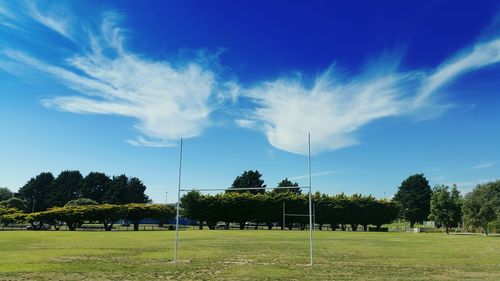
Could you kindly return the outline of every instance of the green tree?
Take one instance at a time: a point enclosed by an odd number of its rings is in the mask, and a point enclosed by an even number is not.
[[[263,174],[260,174],[258,170],[252,171],[254,170],[250,170],[242,173],[242,175],[236,177],[232,185],[228,191],[233,191],[242,188],[251,188],[266,187],[265,183],[264,185],[264,180],[261,179],[262,175]],[[252,190],[242,191],[244,192],[248,192],[253,194],[262,193],[266,190],[263,189],[261,190]]]
[[[72,171],[68,170],[60,173],[53,183],[52,191],[49,197],[51,199],[49,206],[64,206],[68,202],[79,197],[81,190],[82,183],[83,177],[79,171]]]
[[[430,212],[429,219],[433,220],[438,223],[442,225],[445,229],[446,234],[449,234],[449,229],[460,222],[455,220],[460,218],[460,213],[456,213],[461,211],[460,210],[459,200],[460,194],[455,193],[454,196],[459,198],[453,198],[448,186],[442,185],[436,185],[433,190],[430,203]],[[458,192],[458,190],[454,189]]]
[[[421,222],[429,217],[430,209],[430,202],[432,191],[427,180],[423,174],[412,175],[402,182],[393,200],[400,204],[402,213],[405,219],[410,222],[410,227],[413,227],[416,222]]]
[[[0,202],[0,206],[2,206],[6,208],[13,208],[17,210],[22,212],[26,211],[27,207],[26,203],[21,199],[16,197],[12,197],[7,200],[6,200]]]
[[[71,206],[82,206],[95,205],[99,205],[97,204],[99,203],[94,200],[87,198],[79,198],[70,201],[65,204],[64,207]]]
[[[9,199],[14,196],[13,192],[8,189],[9,188],[4,187],[0,187],[0,201],[4,201]]]
[[[463,208],[462,208],[464,219],[466,225],[484,229],[485,235],[488,235],[488,224],[500,218],[500,181],[496,181],[478,185],[474,189],[464,197]]]
[[[297,187],[299,186],[297,182],[293,182],[286,178],[284,179],[278,183],[278,187]],[[287,189],[274,189],[272,192],[276,193],[285,192],[293,193],[299,195],[300,195],[302,191],[301,190],[300,188],[289,188]]]
[[[52,206],[49,198],[52,191],[52,185],[54,181],[54,176],[49,172],[44,172],[29,180],[24,186],[20,188],[16,196],[24,200],[28,206],[28,210],[32,210],[34,206],[34,212],[43,211]]]
[[[82,186],[80,193],[80,197],[87,198],[94,200],[100,203],[103,203],[104,195],[109,187],[111,181],[110,177],[103,173],[97,172],[91,172],[83,179]]]

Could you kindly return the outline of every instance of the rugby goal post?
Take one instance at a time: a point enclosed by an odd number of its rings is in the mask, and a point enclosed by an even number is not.
[[[284,189],[297,188],[304,189],[308,189],[308,207],[309,211],[308,215],[304,214],[304,216],[309,216],[309,257],[310,255],[309,265],[312,266],[314,261],[313,256],[314,253],[313,248],[313,234],[314,226],[313,222],[312,203],[312,190],[311,167],[311,143],[310,132],[308,135],[308,186],[292,187],[274,187],[270,188],[266,187],[260,187],[238,188],[237,191],[265,190]],[[180,142],[179,165],[177,198],[176,209],[175,243],[174,250],[174,254],[173,263],[177,263],[178,259],[179,241],[179,222],[180,204],[181,192],[198,191],[227,191],[228,188],[197,189],[185,189],[181,188],[182,170],[183,148],[183,141],[181,138]]]

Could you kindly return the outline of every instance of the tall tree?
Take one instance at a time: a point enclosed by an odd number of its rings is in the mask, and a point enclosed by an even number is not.
[[[117,204],[140,203],[148,203],[150,200],[147,195],[145,195],[146,186],[139,179],[134,177],[129,179],[126,175],[122,175],[118,176],[114,176],[112,179],[106,192],[105,191],[103,202],[111,204]]]
[[[4,187],[0,187],[0,201],[8,200],[9,199],[14,196],[13,192],[8,189],[9,188]]]
[[[126,204],[127,202],[127,189],[128,177],[123,174],[118,176],[113,176],[108,188],[105,193],[104,198],[104,203],[113,204]]]
[[[282,180],[282,181],[278,183],[278,187],[297,187],[299,186],[297,182],[292,182],[286,178]],[[283,192],[287,192],[295,194],[300,195],[302,191],[301,190],[300,188],[290,188],[286,189],[275,189],[271,192],[276,192],[278,193]]]
[[[68,170],[60,173],[54,181],[52,191],[50,196],[51,200],[52,206],[64,206],[68,202],[72,200],[76,199],[80,196],[83,177],[79,171],[72,171]]]
[[[130,178],[127,184],[127,192],[128,194],[127,199],[128,203],[148,203],[151,201],[145,193],[146,187],[141,180],[135,177],[131,177],[133,178]]]
[[[54,176],[49,172],[44,172],[29,180],[24,186],[20,188],[16,196],[24,200],[27,205],[29,210],[33,210],[33,206],[35,212],[42,211],[46,210],[51,204],[49,197],[54,180]]]
[[[488,224],[493,221],[500,218],[500,180],[479,185],[472,191],[465,196],[462,209],[464,217],[464,222],[469,226],[473,226],[477,228],[483,228],[485,235],[488,235]]]
[[[430,209],[430,202],[432,191],[427,179],[425,178],[423,174],[412,175],[402,182],[394,198],[401,206],[401,214],[405,217],[403,218],[410,222],[410,227],[413,227],[416,222],[421,222],[429,217]]]
[[[232,191],[243,188],[251,188],[266,187],[265,183],[264,185],[264,180],[261,179],[262,175],[263,174],[260,174],[258,170],[252,171],[254,170],[249,170],[244,172],[243,171],[242,175],[236,177],[232,185],[229,189],[229,191]],[[249,192],[253,194],[262,193],[266,190],[264,189],[260,190],[256,190],[242,191],[245,192]]]
[[[460,195],[458,191],[455,187],[454,195],[449,191],[449,187],[444,185],[436,185],[433,190],[430,203],[430,212],[429,219],[433,220],[437,223],[441,224],[445,229],[446,234],[449,234],[449,229],[453,226],[458,224],[461,216],[460,213]]]
[[[91,199],[100,203],[103,203],[104,195],[109,186],[111,179],[106,174],[98,172],[91,172],[83,179],[82,186],[80,194],[80,197],[87,198]]]

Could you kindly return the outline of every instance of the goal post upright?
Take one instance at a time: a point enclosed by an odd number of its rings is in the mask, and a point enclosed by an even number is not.
[[[314,265],[313,264],[313,230],[314,228],[312,214],[312,181],[311,176],[312,178],[311,171],[311,146],[310,133],[308,133],[308,165],[309,195],[309,229],[310,251],[310,266]]]
[[[180,200],[181,186],[182,166],[183,146],[183,141],[181,137],[180,144],[179,164],[178,185],[177,199],[176,210],[176,226],[175,230],[176,230],[175,236],[174,257],[174,263],[178,262],[177,261],[178,246],[179,234],[179,218]]]

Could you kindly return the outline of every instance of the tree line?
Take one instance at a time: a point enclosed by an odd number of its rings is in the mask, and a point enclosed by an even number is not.
[[[114,224],[121,220],[127,220],[132,222],[134,226],[134,230],[138,230],[140,220],[147,218],[154,218],[158,219],[162,222],[173,218],[175,210],[171,207],[163,204],[141,204],[135,203],[122,205],[102,204],[89,204],[81,205],[82,201],[75,204],[68,204],[63,207],[55,207],[45,211],[30,213],[26,214],[13,209],[0,208],[0,223],[7,225],[14,223],[27,222],[31,224],[32,229],[37,230],[41,229],[45,225],[49,225],[58,230],[65,224],[71,232],[75,230],[84,223],[101,223],[106,231],[112,230]]]
[[[84,177],[79,171],[72,171],[68,170],[62,172],[55,178],[51,172],[43,172],[32,178],[14,194],[5,188],[0,188],[0,200],[5,207],[10,207],[30,212],[40,212],[55,207],[62,207],[68,202],[80,198],[87,198],[95,201],[100,204],[117,204],[140,203],[147,203],[151,201],[145,193],[146,187],[141,180],[135,177],[128,177],[124,174],[111,177],[103,173],[97,172],[92,172]]]
[[[210,229],[214,229],[217,223],[224,222],[227,229],[230,223],[235,223],[239,224],[240,229],[244,229],[246,223],[251,222],[256,225],[265,224],[270,229],[277,225],[283,228],[291,228],[298,224],[303,230],[309,223],[308,195],[296,194],[289,192],[265,192],[253,194],[249,192],[229,192],[212,195],[202,194],[196,191],[192,191],[181,197],[181,204],[183,212],[183,216],[200,221],[200,229],[205,222]],[[333,230],[339,227],[344,230],[348,224],[354,231],[360,224],[366,231],[369,225],[374,225],[379,229],[383,224],[391,222],[397,218],[399,209],[398,205],[393,202],[378,200],[371,196],[364,196],[357,194],[350,196],[343,194],[331,196],[325,194],[315,193],[312,198],[314,209],[314,222],[322,229],[324,225],[330,225]],[[283,206],[287,214],[295,214],[285,217],[285,224],[283,224]]]
[[[338,225],[342,230],[349,224],[353,230],[360,224],[366,229],[368,225],[379,226],[399,218],[409,221],[411,227],[425,220],[433,220],[448,233],[450,228],[460,226],[475,231],[481,230],[487,235],[489,226],[500,228],[500,180],[478,185],[463,197],[455,186],[437,185],[432,189],[423,173],[410,176],[402,182],[392,200],[378,200],[371,196],[341,194],[333,196],[317,193],[313,195],[315,223],[321,228],[328,223],[334,230]],[[182,212],[185,217],[205,222],[212,230],[218,222],[229,223],[239,223],[242,229],[247,222],[266,224],[270,228],[278,224],[283,228],[299,224],[303,229],[308,223],[307,216],[285,217],[287,225],[281,225],[284,205],[287,213],[308,214],[308,202],[297,183],[286,178],[277,184],[279,188],[266,193],[264,181],[260,172],[249,170],[236,177],[231,186],[225,193],[214,195],[204,195],[195,191],[184,195],[181,199]],[[73,208],[88,208],[72,206],[107,204],[107,206],[151,202],[145,194],[146,186],[137,178],[130,178],[124,175],[110,177],[102,173],[93,172],[84,177],[77,171],[62,171],[56,179],[51,173],[42,173],[31,179],[15,194],[6,188],[0,188],[0,218],[4,223],[12,220],[21,212],[49,213],[56,207],[60,208],[59,212],[67,211],[72,212]],[[244,188],[255,188],[248,191]]]

